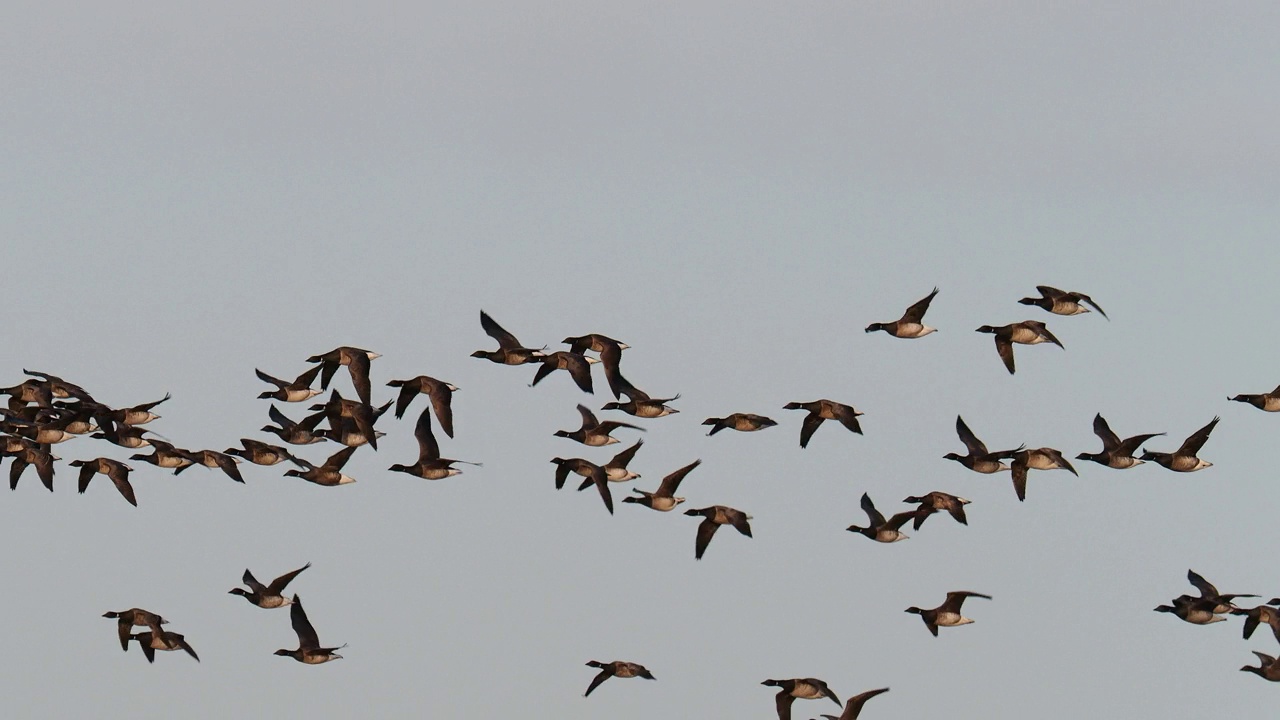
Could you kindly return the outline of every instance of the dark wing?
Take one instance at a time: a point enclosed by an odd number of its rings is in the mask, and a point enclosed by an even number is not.
[[[805,416],[803,422],[800,437],[800,447],[806,448],[809,441],[816,430],[823,423],[824,419],[816,412],[811,412]]]
[[[1243,627],[1243,639],[1248,640],[1260,622],[1259,614],[1251,612],[1246,615]]]
[[[317,633],[307,617],[299,598],[296,593],[293,597],[290,612],[291,624],[299,639],[299,648],[303,650],[316,649],[320,647]]]
[[[443,431],[450,437],[454,436],[451,404],[452,392],[446,384],[433,379],[427,386],[429,397],[437,418]]]
[[[542,380],[553,372],[558,368],[555,359],[551,354],[541,360],[539,369],[536,372],[530,386],[536,386]]]
[[[243,483],[245,482],[233,457],[223,453],[219,453],[212,451],[207,451],[212,453],[219,468],[232,479],[237,482]]]
[[[1011,472],[1013,483],[1017,496],[1020,501],[1025,501],[1026,486],[1026,482],[1028,470],[1025,454],[1019,454],[1011,464]]]
[[[907,309],[902,318],[902,322],[915,323],[920,323],[934,297],[938,294],[939,290],[936,286],[928,296],[912,305]]]
[[[260,370],[255,368],[255,375],[261,380],[277,386],[279,388],[285,388],[289,383],[287,382],[267,374]]]
[[[752,533],[747,514],[740,511],[730,509],[729,513],[729,517],[733,526],[743,535],[748,537],[752,537]]]
[[[622,375],[619,369],[610,370],[611,365],[605,365],[605,374],[611,390],[615,392],[615,398],[620,394],[626,394],[631,402],[643,402],[652,399],[649,395],[632,384]]]
[[[887,522],[885,526],[893,530],[900,530],[907,522],[916,518],[918,514],[918,510],[912,510],[895,514]]]
[[[286,430],[298,424],[283,415],[273,403],[269,409],[269,418]]]
[[[415,426],[414,434],[419,446],[419,462],[426,460],[435,460],[440,458],[440,453],[438,445],[431,428],[430,408],[424,408]]]
[[[949,508],[949,512],[956,521],[967,526],[967,520],[964,508],[964,504],[958,501],[954,501]]]
[[[1024,326],[1033,330],[1040,336],[1063,349],[1064,347],[1058,338],[1051,333],[1043,322],[1030,320],[1022,322]]]
[[[584,697],[589,696],[593,690],[606,680],[613,676],[612,668],[608,667],[604,667],[592,680],[584,694]]]
[[[634,388],[622,378],[620,371],[620,362],[622,350],[616,342],[605,343],[600,354],[600,358],[609,387],[616,400],[619,399],[621,393],[629,387]],[[628,393],[632,400],[637,399]]]
[[[592,379],[590,369],[590,365],[582,355],[567,354],[567,367],[566,368],[578,387],[584,392],[594,394]]]
[[[555,479],[555,485],[557,490],[562,489],[567,479],[567,477],[570,471],[570,461],[562,461],[557,464]]]
[[[580,430],[585,430],[597,427],[599,422],[592,412],[586,406],[579,404],[577,408],[582,417],[582,425]]]
[[[1089,296],[1082,293],[1074,292],[1073,295],[1090,306],[1105,318],[1109,320],[1109,318],[1103,309],[1090,298]]]
[[[296,386],[309,388],[314,382],[322,367],[318,365],[307,370],[298,376],[292,384]]]
[[[720,526],[709,518],[705,518],[700,524],[697,530],[695,549],[695,559],[700,560],[718,528]]]
[[[1220,418],[1216,416],[1211,422],[1190,436],[1186,440],[1177,452],[1177,454],[1184,455],[1193,455],[1197,454],[1209,437],[1210,434],[1218,422]]]
[[[396,400],[395,412],[395,417],[398,419],[402,418],[405,412],[416,397],[421,391],[421,387],[419,382],[411,381],[407,381],[400,386],[400,390]]]
[[[1153,433],[1151,434],[1144,434],[1133,436],[1122,441],[1116,449],[1116,452],[1128,456],[1132,456],[1139,448],[1143,444],[1151,438],[1164,435],[1166,433]]]
[[[698,459],[664,477],[655,495],[661,497],[673,497],[681,482],[687,474],[700,465],[702,460]]]
[[[143,642],[140,640],[139,642],[142,648],[148,662],[150,663],[154,663],[155,653],[155,649],[151,646],[149,642]]]
[[[596,486],[606,507],[611,515],[614,513],[613,501],[606,474],[604,468],[596,466],[591,476],[591,480]]]
[[[249,569],[246,569],[242,577],[242,582],[248,586],[256,594],[263,594],[266,587],[255,578]]]
[[[49,491],[53,491],[53,456],[47,452],[38,452],[36,456],[34,464],[38,475],[41,481]]]
[[[337,471],[342,469],[351,456],[357,448],[355,447],[348,447],[335,453],[325,461],[324,466],[329,469]]]
[[[300,568],[282,575],[278,577],[268,586],[267,591],[273,595],[279,595],[284,589],[297,575],[311,566],[310,562]]]
[[[997,351],[1008,371],[1011,375],[1015,373],[1015,364],[1013,348],[1011,340],[1000,335],[996,335],[994,339]]]
[[[945,602],[938,608],[939,612],[950,612],[959,613],[965,599],[969,597],[975,597],[987,599],[992,599],[991,596],[969,591],[953,591],[947,593]]]
[[[779,720],[791,720],[791,709],[795,699],[787,690],[780,690],[776,696],[776,707]]]
[[[128,479],[128,469],[121,465],[111,466],[108,476],[112,481],[119,492],[130,504],[136,507],[137,503],[134,491]]]
[[[82,494],[86,491],[88,486],[96,471],[97,464],[95,460],[89,463],[81,466],[78,476],[78,492]],[[16,477],[11,477],[11,483],[16,484]],[[15,467],[17,464],[17,458],[15,458]]]
[[[875,508],[874,504],[866,492],[861,499],[860,506],[869,517],[869,527],[873,528],[877,528],[885,523],[885,517]]]
[[[28,464],[24,458],[20,456],[15,456],[12,461],[10,473],[10,482],[11,490],[15,490],[22,473]],[[85,492],[82,488],[80,492]],[[83,475],[83,468],[81,474]]]
[[[188,654],[199,662],[200,659],[195,651],[183,636],[177,636],[176,639],[180,647],[188,653]]]
[[[621,469],[625,469],[629,463],[643,444],[643,439],[638,439],[634,445],[616,454],[604,467],[612,467]]]
[[[866,702],[870,699],[878,695],[890,691],[887,687],[864,692],[848,699],[844,712],[838,720],[856,720]]]
[[[481,325],[486,334],[495,339],[499,344],[500,348],[505,349],[517,349],[521,347],[520,343],[516,337],[505,330],[492,319],[487,313],[481,310]]]
[[[862,430],[857,419],[858,416],[854,408],[847,405],[837,404],[832,404],[837,420],[849,430],[858,434],[862,434]]]
[[[1121,442],[1120,438],[1110,429],[1108,424],[1099,412],[1095,417],[1093,423],[1093,431],[1102,441],[1104,445],[1104,452],[1111,452],[1120,446]]]
[[[348,369],[354,386],[358,396],[364,405],[371,405],[370,359],[367,353],[357,352],[349,356]],[[370,444],[374,442],[371,437]]]
[[[132,621],[122,617],[117,622],[119,639],[123,650],[128,652],[128,643],[131,637],[131,633]]]
[[[627,428],[636,429],[642,431],[646,431],[646,428],[629,423],[616,421],[603,421],[597,426],[600,432],[608,434],[619,428]]]
[[[1219,595],[1217,588],[1212,584],[1207,581],[1204,577],[1189,569],[1187,575],[1187,581],[1199,590],[1202,598],[1211,599],[1216,599]]]
[[[979,440],[964,422],[961,416],[957,416],[956,429],[959,436],[968,449],[970,455],[979,456],[988,454],[988,450],[983,442]]]
[[[1048,286],[1036,286],[1036,288],[1043,298],[1050,299],[1055,299],[1067,295],[1067,293],[1061,290]]]
[[[162,399],[155,401],[134,406],[129,409],[136,411],[145,412],[149,411],[160,404],[170,399],[172,394],[167,393]]]

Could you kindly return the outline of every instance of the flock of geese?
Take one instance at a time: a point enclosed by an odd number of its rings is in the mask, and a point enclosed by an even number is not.
[[[54,446],[83,434],[129,450],[150,449],[128,457],[179,474],[196,465],[220,471],[234,481],[244,483],[238,465],[243,461],[264,466],[291,463],[284,475],[329,488],[355,482],[342,468],[360,447],[378,448],[377,421],[394,405],[394,416],[402,418],[421,394],[429,398],[414,424],[419,456],[410,464],[392,464],[388,470],[437,481],[463,472],[455,466],[481,464],[443,457],[433,427],[432,414],[447,438],[455,437],[451,403],[456,386],[426,375],[385,383],[398,391],[395,398],[376,407],[372,402],[370,369],[378,353],[346,346],[305,359],[310,367],[290,381],[256,370],[257,377],[272,387],[257,397],[290,404],[307,402],[329,389],[337,370],[346,367],[356,398],[344,398],[335,387],[300,420],[290,419],[272,402],[267,413],[272,423],[260,428],[291,447],[335,442],[342,447],[317,465],[283,446],[249,438],[224,451],[180,448],[143,427],[160,417],[152,411],[171,397],[120,409],[101,404],[86,389],[49,373],[24,370],[29,379],[0,391],[9,396],[6,409],[0,409],[1,457],[11,458],[10,485],[14,489],[28,466],[51,492],[54,486]],[[598,333],[566,338],[567,351],[528,347],[481,310],[481,329],[498,343],[497,350],[476,350],[471,356],[503,365],[537,364],[533,386],[562,369],[584,393],[595,393],[591,365],[599,364],[613,399],[600,409],[652,420],[680,412],[670,405],[681,396],[655,397],[636,387],[621,372],[621,357],[629,345]],[[1217,416],[1171,452],[1143,451],[1143,444],[1165,433],[1141,433],[1121,439],[1098,413],[1092,427],[1102,443],[1102,451],[1075,456],[1120,471],[1150,461],[1176,472],[1193,472],[1212,466],[1198,455],[1218,422]],[[990,450],[959,416],[955,428],[965,451],[944,456],[979,474],[1010,472],[1017,499],[1025,502],[1029,470],[1078,472],[1060,450],[1048,447]],[[341,658],[340,647],[323,647],[297,593],[287,598],[285,588],[308,564],[263,584],[246,569],[240,586],[230,591],[263,610],[288,606],[299,648],[274,651],[306,664],[320,664]],[[1226,615],[1244,616],[1244,638],[1265,622],[1280,642],[1280,597],[1254,608],[1237,607],[1233,600],[1256,595],[1224,594],[1191,570],[1187,577],[1200,595],[1182,595],[1155,609],[1196,625],[1224,621]],[[903,541],[908,523],[917,532],[930,515],[945,511],[958,523],[967,524],[964,498],[936,491],[903,500],[914,507],[885,516],[866,493],[860,500],[868,521],[846,529],[882,544]],[[561,490],[571,473],[583,478],[577,490],[595,487],[608,513],[615,512],[612,486],[640,478],[627,467],[645,442],[638,440],[602,464],[583,457],[553,457],[555,487]],[[184,635],[161,627],[169,623],[160,615],[137,607],[103,615],[116,620],[122,649],[137,641],[150,663],[157,652],[182,650],[199,660]],[[787,404],[784,409],[805,411],[798,442],[804,449],[827,419],[861,435],[860,414],[852,405],[821,399]],[[982,325],[976,331],[994,335],[997,354],[1010,374],[1015,372],[1013,345],[1062,344],[1041,321],[1029,320],[1002,326]],[[728,525],[750,539],[750,514],[726,505],[710,505],[683,512],[701,519],[695,534],[694,557],[701,561],[720,526]],[[593,449],[620,443],[616,431],[645,430],[629,421],[600,420],[588,406],[578,404],[581,426],[554,434]],[[130,477],[133,468],[120,460],[102,456],[68,462],[78,469],[78,490],[83,494],[97,475],[105,475],[129,504],[139,504]],[[621,501],[668,513],[686,501],[675,493],[702,461],[695,460],[666,475],[654,490],[635,489]],[[796,699],[829,699],[841,706],[840,697],[818,678],[767,679],[761,684],[777,688],[776,708],[779,720],[789,720]],[[919,614],[930,633],[974,622],[961,613],[965,600],[992,598],[976,591],[948,591],[942,603],[932,608],[909,607],[905,612]],[[1087,295],[1039,285],[1039,295],[1018,301],[1064,317],[1103,310]],[[938,291],[936,287],[895,321],[871,323],[865,331],[918,340],[936,331],[922,321]],[[609,678],[656,678],[645,666],[631,661],[589,661],[586,666],[599,669],[584,693],[588,696]],[[736,412],[704,420],[711,436],[725,430],[751,433],[779,424],[764,415]],[[889,690],[881,687],[848,698],[837,720],[857,719],[867,701]],[[1268,412],[1280,411],[1280,389],[1267,393],[1230,397]],[[1280,683],[1280,662],[1258,651],[1259,665],[1240,668]]]

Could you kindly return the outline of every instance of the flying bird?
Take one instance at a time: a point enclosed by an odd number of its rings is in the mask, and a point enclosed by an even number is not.
[[[936,608],[928,609],[922,609],[914,606],[906,609],[905,612],[920,615],[922,619],[932,634],[937,637],[939,627],[950,627],[974,623],[974,620],[961,616],[961,607],[966,598],[973,597],[988,599],[993,599],[988,595],[967,591],[953,591],[947,593],[945,602]]]
[[[715,505],[704,508],[686,510],[684,514],[688,516],[700,516],[704,518],[698,527],[695,546],[695,559],[700,560],[714,535],[721,525],[733,525],[743,536],[752,537],[751,528],[748,521],[753,518],[744,512],[730,507],[719,505]]]
[[[543,351],[524,347],[515,336],[505,330],[482,309],[480,314],[482,327],[485,332],[499,343],[499,350],[491,351],[478,350],[472,353],[471,357],[483,358],[499,364],[517,365],[535,362],[546,355]]]
[[[624,661],[615,661],[604,663],[592,660],[585,664],[590,667],[600,668],[600,672],[594,677],[585,692],[584,697],[589,696],[598,686],[611,677],[626,678],[640,677],[651,680],[657,680],[643,665]]]
[[[931,302],[938,293],[938,289],[936,286],[928,296],[910,306],[899,320],[887,323],[872,323],[866,327],[865,332],[883,331],[895,337],[906,339],[916,339],[935,332],[936,328],[930,327],[923,324],[923,317],[929,308]]]
[[[995,327],[988,325],[984,325],[977,329],[977,332],[993,334],[997,351],[1010,374],[1015,374],[1015,364],[1012,344],[1026,344],[1031,345],[1049,342],[1063,348],[1062,344],[1047,328],[1042,322],[1028,320],[1018,323]]]
[[[1089,308],[1084,307],[1082,303],[1087,304],[1105,318],[1109,319],[1104,311],[1087,295],[1077,292],[1067,292],[1048,286],[1035,286],[1041,297],[1036,298],[1030,297],[1021,298],[1018,302],[1024,305],[1034,305],[1054,314],[1068,316],[1089,312]]]
[[[339,647],[323,648],[320,644],[317,633],[307,617],[298,595],[294,594],[290,606],[290,612],[291,624],[298,637],[299,645],[297,650],[279,649],[273,653],[278,656],[289,656],[302,663],[310,665],[320,664],[343,657],[334,651],[344,648],[345,644]]]
[[[329,352],[308,357],[306,363],[320,363],[321,371],[321,390],[327,390],[334,374],[340,366],[347,366],[354,387],[361,402],[366,405],[371,405],[370,362],[382,356],[375,352],[348,346],[341,346]]]
[[[837,420],[853,433],[863,434],[857,417],[865,414],[855,410],[852,406],[839,403],[826,399],[820,399],[810,402],[791,402],[783,407],[790,410],[801,409],[808,411],[808,415],[804,418],[800,438],[800,447],[806,448],[811,437],[824,420]]]
[[[308,563],[302,567],[284,574],[276,578],[268,585],[264,585],[255,578],[250,570],[246,569],[242,577],[242,582],[248,586],[249,590],[237,587],[229,591],[229,594],[242,596],[249,602],[261,608],[270,609],[282,607],[292,602],[282,595],[283,590],[297,575],[310,567],[312,563]]]

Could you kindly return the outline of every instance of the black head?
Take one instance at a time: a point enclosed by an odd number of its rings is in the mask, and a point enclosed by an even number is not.
[[[903,612],[914,614],[923,614],[924,611],[917,607],[913,606],[908,608]]]
[[[284,476],[295,477],[304,477],[303,472],[295,469],[286,470],[283,474]]]
[[[943,459],[958,461],[962,460],[965,457],[953,452],[952,452],[943,456]]]
[[[847,527],[847,531],[866,534],[871,528],[865,528],[855,525],[851,525]]]
[[[135,454],[130,456],[130,460],[148,461],[153,456],[141,454]]]
[[[700,424],[704,425],[717,425],[724,419],[720,418],[708,418]]]
[[[783,406],[783,409],[802,409],[801,403],[797,402],[790,402]]]
[[[622,502],[627,503],[641,503],[641,498],[634,496],[627,496],[622,499]]]
[[[115,619],[120,617],[120,613],[113,611],[105,612],[102,617],[107,618]]]
[[[482,350],[477,350],[471,354],[471,357],[489,359],[489,352]]]
[[[258,395],[258,399],[270,399],[275,397],[275,391],[264,391]]]
[[[768,679],[760,684],[764,686],[782,687],[784,683],[782,681],[774,679]]]
[[[622,403],[618,402],[610,402],[601,407],[602,410],[620,410],[622,407]]]
[[[395,464],[390,466],[389,470],[395,472],[408,472],[408,467],[402,464]]]
[[[557,437],[569,437],[571,433],[568,431],[563,430],[559,430],[552,434]]]
[[[992,326],[988,325],[984,325],[976,329],[976,332],[985,333],[995,333],[996,329]]]
[[[865,328],[865,332],[869,333],[882,330],[885,330],[885,323],[874,322],[876,323],[872,323]]]
[[[590,667],[601,668],[605,667],[605,664],[598,661],[593,660],[586,663],[585,665]]]
[[[700,516],[704,514],[705,510],[692,509],[684,511],[684,515],[689,516]]]
[[[911,496],[904,499],[903,503],[923,503],[924,499],[920,497],[916,496]]]
[[[1075,459],[1092,461],[1106,464],[1106,456],[1102,453],[1092,454],[1094,453],[1079,453]]]
[[[279,649],[272,654],[279,656],[283,656],[296,657],[296,651],[293,651],[285,649]]]
[[[1144,451],[1139,459],[1144,461],[1148,461],[1155,460],[1156,456],[1155,452],[1149,451]]]
[[[1035,298],[1026,297],[1017,301],[1021,304],[1026,305],[1038,305],[1041,299]]]
[[[235,588],[230,590],[228,594],[238,595],[247,597],[250,594],[242,588]]]
[[[1157,612],[1167,613],[1171,613],[1175,612],[1176,608],[1168,605],[1160,605],[1153,609]]]

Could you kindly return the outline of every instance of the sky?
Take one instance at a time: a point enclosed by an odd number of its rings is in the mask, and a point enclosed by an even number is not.
[[[357,484],[325,489],[246,463],[243,487],[203,467],[177,475],[135,462],[133,509],[101,477],[80,497],[70,459],[133,454],[85,437],[61,445],[52,496],[29,474],[0,504],[7,547],[7,703],[33,717],[126,711],[132,717],[381,716],[615,718],[775,717],[768,678],[821,677],[842,697],[888,685],[862,717],[1033,718],[1263,716],[1277,689],[1237,668],[1278,649],[1264,629],[1245,643],[1236,620],[1197,628],[1151,609],[1186,591],[1191,567],[1228,592],[1280,596],[1269,562],[1279,492],[1270,455],[1280,419],[1225,398],[1275,388],[1277,343],[1265,315],[1275,306],[1280,152],[1280,10],[1272,3],[758,2],[542,3],[485,1],[458,3],[11,3],[0,31],[0,231],[4,238],[7,340],[0,344],[0,385],[18,384],[24,368],[62,375],[116,407],[172,396],[149,428],[183,447],[222,449],[262,434],[268,406],[253,369],[293,378],[309,356],[344,344],[374,350],[374,402],[395,397],[386,381],[426,374],[454,383],[455,440],[438,433],[444,455],[484,463],[436,483],[385,470],[417,457],[412,425],[426,398],[347,465]],[[531,347],[597,331],[629,343],[622,370],[653,396],[681,395],[677,414],[616,433],[625,445],[589,449],[553,435],[609,400],[598,368],[594,398],[557,373],[530,389],[534,367],[502,367],[467,356],[495,345],[478,326],[481,308]],[[1223,418],[1201,454],[1215,466],[1187,476],[1155,467],[1032,472],[1026,503],[1016,501],[1007,475],[979,476],[941,457],[963,449],[953,429],[958,414],[992,447],[1052,446],[1071,456],[1100,449],[1090,423],[1100,411],[1121,436],[1165,431],[1147,447],[1168,451],[1215,416]],[[754,539],[722,529],[700,562],[692,557],[697,519],[620,504],[610,517],[592,492],[555,491],[553,456],[605,460],[640,436],[646,441],[633,463],[639,489],[697,458],[704,462],[680,486],[688,509],[723,503],[751,513]],[[293,583],[323,644],[349,644],[343,660],[311,668],[271,654],[296,644],[285,610],[261,610],[228,593],[245,569],[269,578],[313,562]],[[969,497],[967,528],[941,515],[892,546],[849,533],[865,491],[887,515],[932,489]],[[121,654],[107,611],[139,606],[164,614],[201,656]],[[1066,347],[1018,346],[1012,377],[977,326],[1043,319]],[[829,422],[800,450],[800,414],[782,405],[828,397],[864,411],[862,437]],[[1089,293],[1111,316],[1058,317],[1016,302],[1042,284]],[[994,596],[964,605],[975,624],[931,635],[906,606],[932,607],[961,588]],[[862,329],[891,319],[938,286],[927,320],[939,332],[910,342]],[[589,660],[643,662],[659,680],[609,680],[585,700]],[[779,427],[706,437],[701,420],[734,412],[766,413]],[[829,702],[798,701],[796,718],[837,711]],[[298,450],[315,462],[338,449],[333,444]]]

